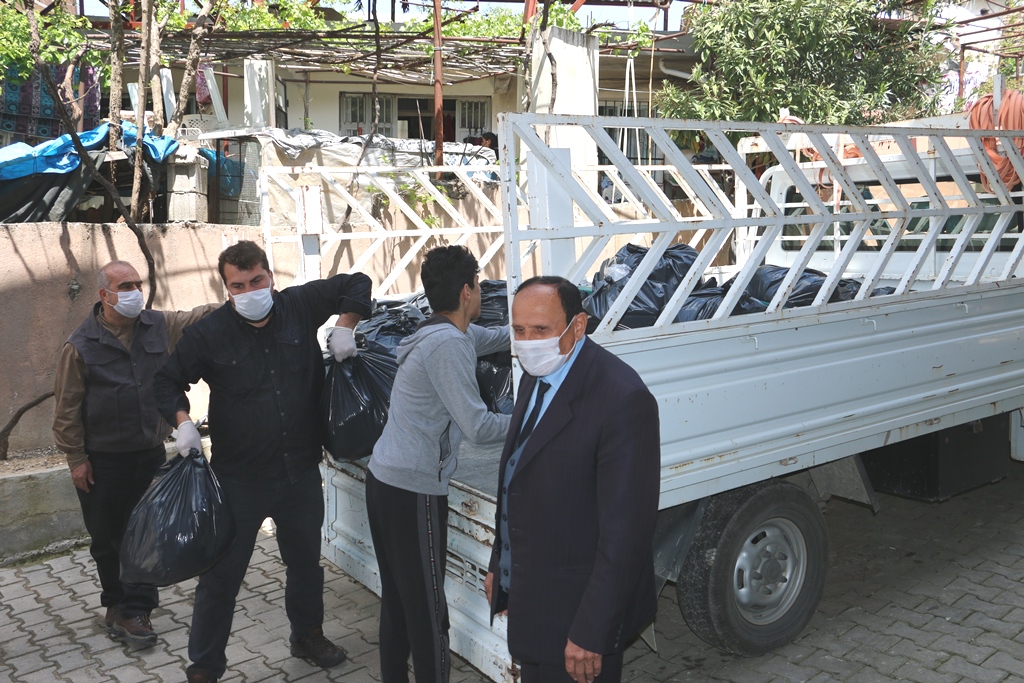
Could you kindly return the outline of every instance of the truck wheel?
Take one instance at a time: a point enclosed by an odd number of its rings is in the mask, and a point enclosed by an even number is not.
[[[771,480],[720,494],[710,500],[676,584],[679,607],[686,622],[697,636],[719,649],[744,656],[761,655],[793,640],[811,619],[823,593],[828,557],[828,534],[823,517],[816,504],[804,490],[788,482]]]

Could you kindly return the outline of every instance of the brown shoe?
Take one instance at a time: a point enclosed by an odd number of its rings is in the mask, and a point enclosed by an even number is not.
[[[118,605],[107,607],[105,615],[103,620],[105,628],[109,630],[112,628],[120,613],[120,609]]]
[[[119,612],[111,628],[111,632],[113,636],[131,645],[139,647],[149,647],[155,645],[157,637],[154,632],[148,615],[139,615],[128,619]]]
[[[291,655],[305,659],[323,668],[330,668],[343,662],[347,657],[347,653],[323,636],[322,628],[318,627],[309,631],[290,644]]]
[[[215,683],[219,678],[210,670],[190,665],[186,670],[186,683]]]

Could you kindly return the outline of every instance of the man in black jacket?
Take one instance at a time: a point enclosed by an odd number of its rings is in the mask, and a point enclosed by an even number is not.
[[[287,569],[285,604],[291,627],[291,652],[326,668],[341,663],[347,655],[323,636],[323,570],[320,564],[320,530],[324,513],[321,476],[318,467],[323,454],[318,405],[324,382],[323,356],[315,334],[333,313],[340,316],[328,347],[339,361],[355,353],[353,328],[362,317],[370,316],[370,279],[364,274],[339,275],[276,291],[265,252],[254,243],[242,241],[223,251],[217,265],[232,302],[187,331],[156,380],[157,401],[163,415],[178,427],[178,451],[186,453],[200,442],[188,412],[187,387],[202,378],[210,387],[211,466],[220,481],[235,524],[236,537],[226,556],[200,577],[196,592],[189,646],[188,683],[215,681],[226,671],[225,652],[237,596],[263,520],[270,516],[275,521],[279,548]]]
[[[657,401],[633,368],[585,336],[587,320],[578,289],[562,277],[541,277],[524,281],[514,297],[512,309],[513,351],[525,369],[500,464],[496,519],[497,532],[485,585],[494,615],[507,610],[509,651],[521,666],[523,683],[593,683],[619,683],[625,647],[656,614],[652,543],[659,493],[660,443]]]

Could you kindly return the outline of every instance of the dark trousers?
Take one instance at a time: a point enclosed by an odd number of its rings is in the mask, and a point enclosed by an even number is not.
[[[408,662],[411,651],[416,683],[447,683],[450,677],[449,622],[444,586],[447,551],[447,497],[418,494],[380,482],[368,470],[366,481],[366,502],[372,539],[382,585],[379,643],[382,683],[408,683]]]
[[[558,665],[538,664],[520,664],[521,678],[521,683],[573,683],[573,680],[566,671],[564,663]],[[623,653],[602,656],[602,673],[595,679],[595,683],[620,683],[623,669]]]
[[[123,615],[130,617],[149,614],[158,604],[158,591],[156,587],[131,584],[123,584],[120,580],[120,548],[131,512],[166,459],[165,449],[162,444],[150,449],[117,453],[92,452],[88,454],[94,481],[88,493],[76,488],[83,514],[85,526],[91,537],[90,552],[96,564],[101,586],[101,604],[105,607],[119,606]]]
[[[324,613],[323,598],[324,571],[320,564],[321,550],[321,527],[324,516],[322,481],[318,467],[312,467],[292,484],[286,480],[250,483],[219,478],[225,499],[234,520],[236,536],[226,556],[200,577],[195,593],[192,623],[189,641],[189,657],[196,667],[211,670],[218,678],[224,674],[227,662],[225,651],[230,633],[237,596],[246,573],[261,525],[268,516],[275,522],[278,547],[286,569],[285,604],[293,641],[311,630],[322,626]]]

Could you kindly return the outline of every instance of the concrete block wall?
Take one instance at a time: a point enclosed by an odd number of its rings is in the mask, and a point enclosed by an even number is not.
[[[67,467],[42,471],[0,476],[0,567],[41,554],[63,550],[70,546],[86,543],[88,539],[77,495]]]

